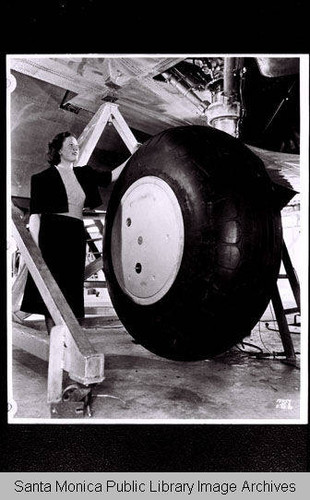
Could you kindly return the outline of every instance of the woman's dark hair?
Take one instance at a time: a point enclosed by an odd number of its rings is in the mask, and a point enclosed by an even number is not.
[[[51,166],[59,164],[61,159],[60,156],[59,151],[61,150],[64,140],[68,137],[76,137],[71,132],[67,131],[66,132],[62,132],[56,135],[52,141],[48,143],[48,151],[47,156],[48,162]]]

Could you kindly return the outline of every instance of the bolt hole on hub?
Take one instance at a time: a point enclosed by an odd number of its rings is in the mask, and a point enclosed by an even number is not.
[[[137,263],[135,267],[135,270],[137,274],[140,274],[142,270],[142,267],[140,263]]]

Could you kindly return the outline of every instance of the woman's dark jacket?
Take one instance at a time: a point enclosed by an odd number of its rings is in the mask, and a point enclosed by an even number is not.
[[[56,167],[52,166],[51,167],[36,174],[31,177],[31,187],[30,214],[39,213],[37,214],[48,213],[60,213],[68,211],[68,200],[64,184]],[[101,197],[99,191],[98,186],[108,186],[111,181],[111,172],[99,172],[87,165],[82,167],[74,167],[73,170],[86,196],[84,206],[92,209],[102,204]]]

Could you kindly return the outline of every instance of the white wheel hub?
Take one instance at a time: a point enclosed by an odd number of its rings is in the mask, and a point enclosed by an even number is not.
[[[121,288],[136,303],[146,305],[155,303],[166,294],[174,282],[180,267],[184,246],[184,226],[182,212],[176,196],[170,186],[163,180],[154,176],[145,176],[134,182],[124,194],[122,198],[113,223],[111,243],[112,263],[116,277]]]

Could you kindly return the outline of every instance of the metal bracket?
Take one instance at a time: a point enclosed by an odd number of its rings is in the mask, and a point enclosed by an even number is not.
[[[90,405],[91,393],[91,388],[86,388],[77,384],[71,384],[65,388],[62,394],[62,399],[60,402],[51,404],[51,418],[77,418],[84,417],[86,413],[88,417],[92,416],[91,415]]]
[[[84,402],[74,402],[68,401],[70,402],[63,402],[55,403],[51,404],[51,418],[81,418],[85,416],[85,406]]]

